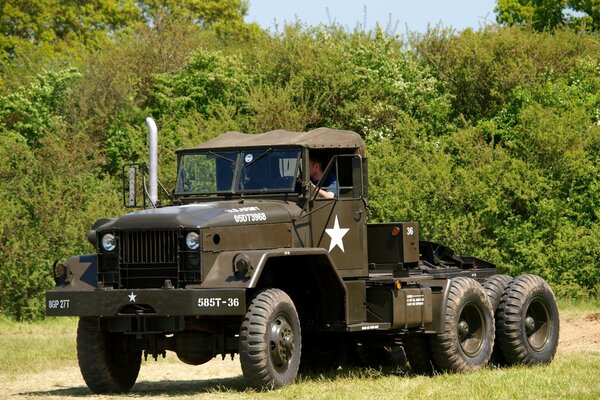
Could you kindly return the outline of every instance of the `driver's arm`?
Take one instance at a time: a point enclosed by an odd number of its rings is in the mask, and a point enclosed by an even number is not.
[[[331,199],[335,198],[335,194],[331,192],[326,191],[320,188],[319,188],[317,193],[317,197],[322,198]],[[311,181],[310,185],[314,188],[316,188],[316,187]]]

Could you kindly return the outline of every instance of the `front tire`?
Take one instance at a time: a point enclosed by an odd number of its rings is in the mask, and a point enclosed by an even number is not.
[[[494,321],[492,309],[486,294],[481,285],[471,278],[459,277],[451,280],[447,302],[444,326],[444,332],[431,336],[431,348],[436,365],[444,371],[455,372],[462,372],[478,370],[487,364],[490,359],[494,342]]]
[[[300,363],[301,349],[301,335],[299,318],[295,307],[292,301],[284,291],[277,289],[268,289],[259,293],[251,302],[240,329],[239,344],[240,362],[243,373],[250,386],[260,389],[269,388],[278,388],[293,382],[297,375]]]
[[[98,319],[81,317],[79,321],[77,333],[77,353],[80,370],[89,389],[95,394],[107,394],[128,393],[136,381],[141,365],[141,350],[127,349],[126,337],[122,334],[118,334],[101,331],[98,327]]]
[[[550,287],[541,277],[534,275],[523,275],[514,279],[506,289],[501,299],[497,314],[497,335],[503,355],[509,364],[523,364],[527,365],[544,364],[551,362],[556,352],[559,338],[559,316],[558,309],[554,295]]]

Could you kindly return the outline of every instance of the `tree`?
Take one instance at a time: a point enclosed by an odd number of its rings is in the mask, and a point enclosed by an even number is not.
[[[570,26],[585,30],[596,31],[600,29],[600,0],[498,0],[495,10],[498,13],[497,20],[500,24],[504,24],[509,26],[518,25],[531,25],[536,31],[552,31],[562,26]]]
[[[141,19],[141,13],[134,0],[92,0],[83,2],[74,0],[33,0],[25,2],[16,0],[5,0],[0,8],[0,33],[4,36],[3,47],[19,39],[35,44],[44,43],[55,43],[62,40],[77,40],[87,44],[97,39],[99,33],[115,31]]]
[[[59,110],[60,106],[67,95],[68,87],[82,75],[75,69],[68,69],[57,72],[49,72],[44,75],[39,75],[34,83],[27,87],[20,88],[7,96],[0,96],[0,132],[14,135],[24,140],[31,148],[37,148],[45,134],[50,130],[54,129],[58,121],[62,119]]]
[[[191,22],[205,28],[209,28],[213,29],[222,36],[231,36],[238,37],[251,36],[259,27],[255,24],[246,24],[243,18],[247,15],[249,6],[248,0],[145,0],[137,2],[147,23],[154,26],[160,27],[164,18],[177,20]]]
[[[596,31],[600,30],[600,0],[572,0],[568,3],[570,3],[573,9],[582,13],[587,14],[578,18],[577,19],[574,24],[579,25],[588,29],[592,31]]]
[[[81,43],[86,46],[90,47],[113,34],[139,23],[144,23],[159,29],[164,18],[189,21],[206,28],[213,28],[218,32],[225,35],[234,34],[249,34],[258,27],[254,24],[245,24],[243,20],[248,11],[248,0],[242,0],[121,0],[33,0],[29,1],[11,0],[4,0],[0,5],[0,58],[12,57],[22,43],[37,45],[46,43],[57,44],[64,42],[72,44]]]
[[[210,26],[224,20],[235,22],[242,22],[243,17],[248,13],[248,0],[146,0],[138,2],[141,9],[144,11],[146,19],[150,20],[157,17],[160,14],[168,15],[174,17],[189,19],[203,26]]]

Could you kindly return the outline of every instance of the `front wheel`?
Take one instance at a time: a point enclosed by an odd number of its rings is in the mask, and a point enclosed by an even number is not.
[[[277,388],[293,382],[297,375],[300,363],[301,349],[301,335],[299,318],[294,305],[292,301],[284,291],[277,289],[268,289],[259,293],[251,302],[240,329],[239,342],[240,363],[244,375],[250,386],[260,389],[267,388]]]
[[[141,364],[141,350],[128,348],[126,337],[122,334],[112,334],[98,329],[98,319],[81,317],[79,321],[77,333],[77,355],[80,369],[85,382],[92,392],[98,394],[125,393],[129,392],[137,379]]]
[[[459,372],[473,371],[481,368],[487,364],[491,357],[494,340],[494,321],[492,308],[485,292],[481,285],[471,278],[459,277],[451,280],[444,318],[444,332],[431,336],[431,348],[436,365],[444,371]]]
[[[509,364],[547,364],[552,360],[556,352],[559,338],[559,316],[558,309],[554,295],[550,287],[541,277],[534,275],[523,275],[514,279],[509,285],[502,296],[496,315],[497,335],[503,355]]]

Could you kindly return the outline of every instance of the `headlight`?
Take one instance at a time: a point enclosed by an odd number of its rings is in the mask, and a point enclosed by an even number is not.
[[[116,237],[112,234],[108,233],[103,236],[102,239],[101,243],[102,247],[105,251],[111,252],[115,250],[117,246],[117,244]]]
[[[196,232],[190,232],[186,237],[186,246],[191,250],[195,250],[199,248],[200,244],[200,235]]]

